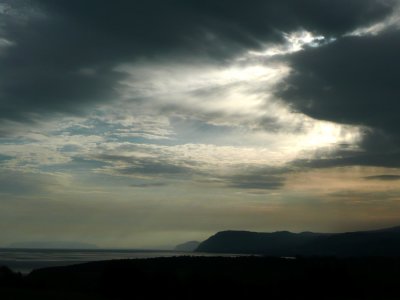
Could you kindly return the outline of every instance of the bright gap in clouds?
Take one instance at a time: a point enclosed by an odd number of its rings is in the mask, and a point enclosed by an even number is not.
[[[212,125],[216,131],[222,127],[230,127],[229,133],[215,134],[206,143],[218,146],[235,146],[236,151],[241,152],[241,144],[245,145],[247,156],[249,147],[254,149],[255,156],[259,155],[259,163],[274,165],[286,163],[294,159],[312,155],[318,149],[334,150],[342,144],[355,144],[361,140],[361,130],[354,126],[347,126],[313,119],[303,114],[293,111],[285,104],[274,96],[275,89],[291,72],[290,66],[281,61],[267,58],[270,56],[287,54],[300,51],[306,46],[318,46],[335,40],[327,40],[321,36],[313,36],[310,32],[302,31],[284,35],[286,44],[271,46],[265,52],[251,53],[223,66],[201,62],[197,63],[145,62],[121,65],[115,70],[129,73],[128,78],[121,83],[120,93],[125,101],[121,104],[126,112],[135,113],[140,102],[141,113],[158,111],[170,118],[177,117],[187,120],[186,125],[192,121],[205,124],[201,129],[193,129],[193,138],[175,133],[174,140],[176,144],[195,144],[202,140],[201,136],[209,134],[203,130],[206,125]],[[246,159],[241,160],[234,154],[230,163],[244,163]],[[270,157],[267,161],[260,156]],[[261,61],[259,56],[265,56]],[[185,130],[174,128],[180,131]]]
[[[302,30],[290,33],[284,33],[282,34],[284,38],[285,42],[283,45],[270,45],[266,46],[266,50],[262,51],[248,51],[249,56],[270,57],[278,55],[284,55],[294,53],[303,50],[305,46],[316,47],[322,44],[335,41],[332,39],[327,40],[323,35],[315,36],[310,32]],[[244,57],[240,59],[245,59]]]

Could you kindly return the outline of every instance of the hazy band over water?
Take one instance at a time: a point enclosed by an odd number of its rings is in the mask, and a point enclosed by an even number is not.
[[[5,265],[11,268],[12,270],[26,274],[33,270],[45,267],[62,266],[94,261],[124,259],[140,259],[160,257],[191,256],[223,256],[230,257],[233,255],[227,254],[195,253],[170,251],[168,250],[163,251],[155,250],[111,250],[105,249],[83,250],[37,249],[0,249],[0,266]]]

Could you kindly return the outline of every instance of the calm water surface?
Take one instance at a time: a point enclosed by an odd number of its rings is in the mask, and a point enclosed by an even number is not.
[[[103,249],[87,250],[71,250],[49,249],[0,249],[0,266],[5,265],[14,270],[26,274],[34,269],[46,267],[58,266],[62,266],[93,261],[120,259],[128,259],[149,258],[162,257],[185,256],[238,256],[238,255],[182,252],[151,250],[107,250]]]

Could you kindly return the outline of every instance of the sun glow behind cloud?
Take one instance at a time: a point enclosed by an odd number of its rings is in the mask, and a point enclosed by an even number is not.
[[[333,42],[334,39],[327,40],[324,36],[320,35],[316,36],[310,32],[303,30],[290,33],[284,33],[282,34],[284,38],[285,42],[284,44],[274,45],[270,45],[266,46],[264,51],[249,51],[248,56],[268,57],[272,57],[278,55],[284,55],[294,53],[303,50],[305,46],[312,47],[316,47],[322,44],[329,42]],[[244,58],[240,58],[243,60]]]
[[[354,126],[346,126],[329,122],[316,120],[294,111],[273,95],[277,84],[282,83],[291,71],[290,66],[273,61],[269,62],[257,63],[253,60],[249,60],[224,66],[216,66],[204,64],[150,63],[143,62],[135,65],[124,64],[118,67],[118,71],[126,72],[131,76],[122,82],[120,92],[125,102],[121,105],[125,107],[124,111],[133,113],[140,103],[143,115],[147,111],[161,110],[165,116],[183,118],[189,120],[194,120],[218,127],[222,126],[232,128],[231,137],[216,135],[210,143],[220,144],[220,140],[227,142],[227,146],[231,146],[241,140],[248,146],[265,151],[270,155],[280,153],[281,159],[271,159],[271,164],[286,162],[297,158],[307,152],[329,147],[333,149],[341,144],[356,144],[361,138],[360,129]],[[294,44],[290,48],[300,50],[302,45],[321,39],[310,34],[301,33],[300,38],[287,39]],[[180,144],[193,143],[175,135],[174,139]],[[235,160],[232,155],[232,163],[241,163],[241,160]],[[259,156],[259,161],[266,162]],[[236,151],[241,151],[239,146]]]

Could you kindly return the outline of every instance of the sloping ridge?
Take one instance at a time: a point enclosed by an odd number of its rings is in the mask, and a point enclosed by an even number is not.
[[[324,256],[400,256],[400,227],[393,227],[391,228],[367,231],[339,233],[330,234],[309,232],[293,233],[286,231],[282,231],[270,233],[262,233],[246,231],[222,231],[212,236],[200,244],[196,251],[198,252],[221,253],[256,254],[261,254],[275,256],[317,255]]]

